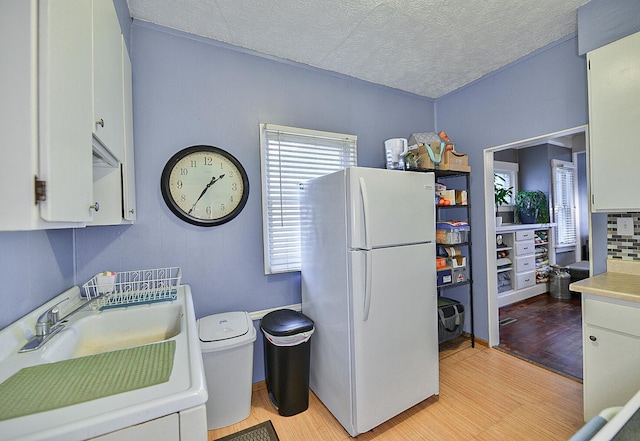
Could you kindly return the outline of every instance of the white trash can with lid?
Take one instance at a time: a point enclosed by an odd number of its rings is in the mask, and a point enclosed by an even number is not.
[[[248,417],[250,413],[251,403],[253,363],[253,343],[256,338],[256,331],[248,312],[230,312],[204,317],[198,320],[198,334],[200,339],[204,367],[209,396],[206,405],[208,431],[234,424]]]

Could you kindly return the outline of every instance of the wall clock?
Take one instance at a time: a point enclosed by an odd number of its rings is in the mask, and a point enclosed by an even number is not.
[[[186,148],[176,153],[167,161],[161,176],[161,189],[162,195],[169,209],[179,218],[189,223],[200,226],[214,226],[223,224],[235,218],[242,210],[247,202],[249,191],[249,181],[245,170],[241,164],[234,156],[222,149],[213,146],[199,145]]]

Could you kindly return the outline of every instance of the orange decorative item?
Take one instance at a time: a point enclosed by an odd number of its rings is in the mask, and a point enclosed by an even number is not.
[[[455,151],[453,143],[448,136],[445,131],[441,131],[438,135],[442,141],[442,142],[446,144],[445,149],[445,151]]]
[[[448,136],[445,131],[442,131],[438,134],[442,141],[448,144],[452,144],[452,142]]]

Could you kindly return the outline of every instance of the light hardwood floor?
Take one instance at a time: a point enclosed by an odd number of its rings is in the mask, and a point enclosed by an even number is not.
[[[368,432],[357,437],[358,441],[439,440],[447,441],[458,440],[508,441],[525,440],[567,440],[583,425],[582,384],[499,351],[476,344],[473,349],[468,342],[440,351],[440,396],[430,398]],[[281,441],[338,441],[352,439],[314,394],[310,393],[310,405],[308,410],[292,417],[281,417],[270,403],[263,383],[254,386],[251,415],[244,421],[221,429],[210,431],[207,440],[211,441],[270,419]]]

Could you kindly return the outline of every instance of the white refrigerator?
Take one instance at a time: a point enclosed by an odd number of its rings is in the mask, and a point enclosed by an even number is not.
[[[353,167],[301,184],[302,312],[315,322],[315,333],[311,340],[310,388],[353,437],[366,432],[416,404],[439,392],[439,375],[435,249],[434,174]]]

